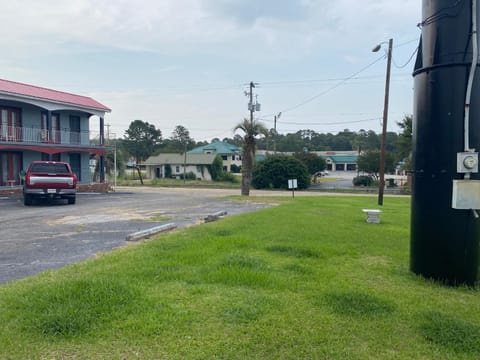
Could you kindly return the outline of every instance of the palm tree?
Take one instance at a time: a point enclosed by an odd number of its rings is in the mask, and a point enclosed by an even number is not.
[[[252,120],[244,119],[242,122],[235,126],[234,131],[238,130],[242,130],[244,134],[242,147],[243,151],[242,158],[242,182],[241,195],[249,196],[250,189],[253,169],[256,146],[256,137],[259,135],[267,136],[269,130],[260,122],[253,119]]]

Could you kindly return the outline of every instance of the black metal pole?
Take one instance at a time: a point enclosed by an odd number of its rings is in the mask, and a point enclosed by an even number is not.
[[[479,255],[480,221],[474,217],[471,210],[452,209],[453,179],[464,179],[457,171],[457,153],[464,151],[464,125],[465,97],[472,59],[472,1],[442,0],[423,0],[422,34],[414,72],[413,153],[410,268],[414,273],[452,285],[465,284],[472,286],[477,285],[479,272]],[[480,107],[473,102],[470,111],[470,144],[472,148],[480,149]],[[480,83],[475,79],[472,89],[472,99],[478,99],[480,95]],[[480,178],[478,173],[471,173],[471,179],[476,181]]]

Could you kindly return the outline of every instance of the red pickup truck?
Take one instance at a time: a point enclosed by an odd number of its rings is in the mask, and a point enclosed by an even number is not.
[[[69,204],[75,204],[76,198],[76,193],[77,177],[72,171],[70,165],[64,162],[46,161],[35,161],[30,164],[26,173],[23,188],[24,206],[31,205],[34,198],[41,198],[52,199],[56,198],[67,199]]]

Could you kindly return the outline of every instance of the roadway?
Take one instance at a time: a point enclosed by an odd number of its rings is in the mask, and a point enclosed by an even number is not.
[[[0,283],[5,283],[12,280],[26,277],[48,269],[57,268],[92,257],[96,254],[127,244],[126,236],[132,233],[167,223],[173,222],[180,228],[201,223],[206,216],[221,211],[226,211],[228,216],[263,208],[269,205],[251,202],[228,200],[224,195],[239,194],[239,190],[233,191],[202,190],[162,188],[117,188],[116,192],[102,194],[94,193],[78,193],[76,205],[67,205],[65,201],[45,202],[35,202],[33,206],[24,207],[22,195],[0,196]]]

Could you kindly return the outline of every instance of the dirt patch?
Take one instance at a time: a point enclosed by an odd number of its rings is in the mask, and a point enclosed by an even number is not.
[[[83,216],[68,215],[58,219],[53,220],[46,222],[50,225],[79,225],[84,224],[105,223],[112,222],[112,218],[116,221],[143,220],[145,220],[143,216],[135,212],[129,211],[125,209],[118,210],[106,210],[103,214],[81,215]]]

